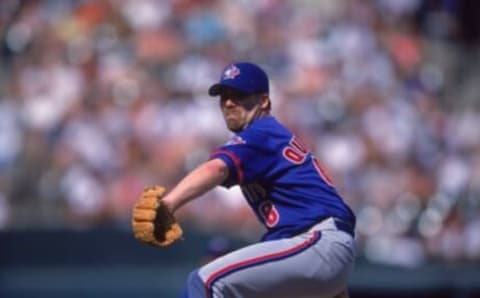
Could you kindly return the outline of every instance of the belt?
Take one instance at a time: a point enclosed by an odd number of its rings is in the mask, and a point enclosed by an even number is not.
[[[323,230],[336,230],[344,232],[348,234],[353,238],[355,237],[354,226],[354,225],[349,222],[342,219],[337,218],[333,217],[329,217],[322,220],[318,223],[308,229],[309,231],[316,230],[322,231]]]
[[[341,219],[335,218],[333,218],[336,228],[340,231],[342,231],[349,234],[350,235],[354,238],[355,236],[354,225]]]

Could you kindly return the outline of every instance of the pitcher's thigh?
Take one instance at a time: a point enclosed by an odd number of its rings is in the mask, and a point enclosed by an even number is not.
[[[332,259],[328,251],[331,246],[327,237],[323,238],[321,232],[312,232],[294,238],[271,241],[254,244],[233,252],[206,265],[198,270],[198,276],[203,282],[205,296],[216,297],[322,297],[334,296],[345,285],[345,266]]]

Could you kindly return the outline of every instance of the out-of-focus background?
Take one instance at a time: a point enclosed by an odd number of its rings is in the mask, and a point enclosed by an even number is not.
[[[223,66],[232,61],[248,60],[260,64],[270,75],[274,113],[315,152],[358,217],[358,262],[350,283],[352,297],[480,297],[480,27],[480,2],[473,0],[242,0],[238,1],[204,0],[1,0],[0,9],[0,297],[178,297],[189,271],[198,265],[210,237],[221,235],[239,247],[257,240],[262,232],[237,187],[230,190],[216,189],[183,209],[179,215],[186,228],[186,239],[173,249],[160,250],[139,244],[130,236],[130,208],[145,185],[163,184],[170,188],[189,170],[208,158],[210,152],[229,138],[215,100],[207,96],[207,87],[218,79]]]

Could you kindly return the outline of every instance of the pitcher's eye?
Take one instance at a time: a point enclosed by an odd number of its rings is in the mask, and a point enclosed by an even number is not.
[[[228,99],[230,99],[234,101],[239,101],[244,99],[249,96],[248,95],[248,94],[232,89],[225,89],[221,94],[220,96],[222,101],[224,101]]]

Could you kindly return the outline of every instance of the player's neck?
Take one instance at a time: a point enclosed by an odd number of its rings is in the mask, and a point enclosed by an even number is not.
[[[260,108],[257,108],[254,113],[250,121],[248,121],[243,129],[245,129],[247,128],[254,122],[258,119],[265,117],[270,115],[270,112],[271,111]]]

